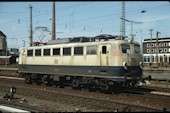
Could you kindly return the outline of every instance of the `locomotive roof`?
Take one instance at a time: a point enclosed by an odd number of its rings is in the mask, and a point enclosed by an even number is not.
[[[41,44],[46,45],[53,45],[57,44],[72,43],[76,43],[80,42],[82,43],[87,42],[91,42],[104,40],[107,41],[111,39],[117,40],[118,39],[124,39],[128,37],[124,37],[116,35],[102,34],[100,35],[98,35],[94,37],[81,36],[77,37],[65,38],[59,38],[56,40],[50,40],[47,42],[33,42],[33,45],[39,46],[40,44],[43,45]]]
[[[60,47],[76,46],[91,45],[109,44],[108,43],[114,44],[129,43],[130,43],[130,41],[126,39],[123,40],[119,39],[121,40],[116,40],[102,41],[98,41],[88,42],[80,43],[82,42],[72,43],[66,43],[62,44],[48,45],[36,46],[22,47],[23,48],[43,48],[46,47],[44,48],[49,47],[57,47],[55,46]],[[140,44],[136,41],[133,41],[134,44]]]

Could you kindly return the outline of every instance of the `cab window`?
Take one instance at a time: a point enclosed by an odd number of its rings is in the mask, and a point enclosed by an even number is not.
[[[121,48],[123,53],[130,53],[131,52],[130,49],[130,45],[125,44],[121,44]]]
[[[140,46],[136,44],[135,46],[134,44],[134,48],[136,54],[137,52],[139,55],[140,51]]]

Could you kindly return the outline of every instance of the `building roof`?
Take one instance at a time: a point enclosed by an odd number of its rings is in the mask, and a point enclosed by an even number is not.
[[[0,36],[6,37],[6,36],[1,30],[0,32]]]
[[[170,37],[165,37],[163,38],[158,38],[158,40],[170,40]],[[150,39],[144,39],[144,41],[150,41],[152,39],[148,38]],[[157,39],[156,38],[152,38],[153,41]]]

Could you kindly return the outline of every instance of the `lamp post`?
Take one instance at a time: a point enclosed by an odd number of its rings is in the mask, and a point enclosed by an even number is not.
[[[128,22],[131,22],[131,31],[132,41],[133,39],[133,24],[143,24],[143,22],[137,22],[129,20],[122,18],[120,18]]]

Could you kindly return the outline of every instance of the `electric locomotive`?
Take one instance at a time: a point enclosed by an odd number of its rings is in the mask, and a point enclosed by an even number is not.
[[[30,84],[34,82],[38,84],[44,83],[47,85],[58,85],[63,88],[66,85],[71,85],[75,89],[79,89],[85,87],[92,89],[103,89],[101,90],[115,89],[121,87],[126,87],[133,86],[139,82],[142,78],[142,58],[141,49],[139,43],[135,41],[122,38],[118,36],[108,35],[101,35],[94,37],[78,37],[72,38],[58,39],[55,41],[49,41],[49,43],[45,45],[39,46],[24,47],[20,48],[18,71],[22,77],[25,77],[25,82]]]

